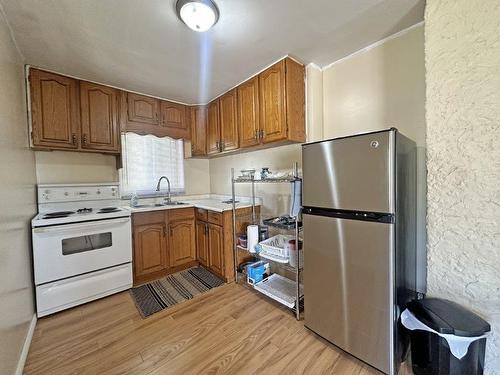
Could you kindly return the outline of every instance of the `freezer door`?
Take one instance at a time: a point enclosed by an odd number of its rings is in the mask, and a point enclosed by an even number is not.
[[[394,150],[396,130],[383,131],[303,145],[303,206],[371,212],[394,213]]]
[[[393,353],[393,277],[393,224],[362,221],[311,215],[305,214],[303,218],[304,230],[304,281],[305,323],[308,328],[347,352],[388,374],[392,373]]]

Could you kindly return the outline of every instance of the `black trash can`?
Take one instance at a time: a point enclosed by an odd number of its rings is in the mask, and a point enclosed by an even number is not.
[[[447,341],[437,334],[422,330],[414,330],[410,332],[412,365],[414,373],[418,375],[483,375],[486,338],[481,338],[470,343],[467,354],[459,359],[452,354]],[[483,319],[454,302],[435,298],[428,298],[409,302],[408,308],[419,321],[438,333],[447,334],[464,337],[476,337],[481,336],[490,331],[490,325]]]

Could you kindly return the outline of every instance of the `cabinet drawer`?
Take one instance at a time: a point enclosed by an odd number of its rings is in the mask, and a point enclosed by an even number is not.
[[[223,221],[222,217],[222,213],[212,211],[208,211],[207,218],[208,218],[208,222],[214,224],[218,225],[222,225]]]
[[[165,215],[163,210],[159,210],[161,211],[155,211],[135,213],[132,214],[132,221],[134,226],[148,224],[161,223],[165,222]]]
[[[194,208],[190,207],[191,208],[174,209],[168,210],[168,213],[169,221],[177,220],[182,219],[190,219],[194,218],[195,214],[194,213]]]
[[[195,209],[196,213],[196,218],[197,220],[206,221],[208,220],[207,215],[207,209],[197,208]]]

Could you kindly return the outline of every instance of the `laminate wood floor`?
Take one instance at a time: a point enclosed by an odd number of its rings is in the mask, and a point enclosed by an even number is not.
[[[24,374],[331,374],[354,375],[382,374],[369,366],[342,352],[306,329],[302,321],[297,323],[292,314],[268,299],[242,286],[233,283],[214,289],[195,298],[145,319],[141,318],[128,292],[121,293],[38,320],[25,368]]]

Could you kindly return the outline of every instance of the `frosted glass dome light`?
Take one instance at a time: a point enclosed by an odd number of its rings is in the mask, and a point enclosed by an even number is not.
[[[176,7],[179,18],[191,29],[198,32],[204,32],[208,30],[217,22],[219,15],[218,9],[213,1],[209,0],[178,0]]]

